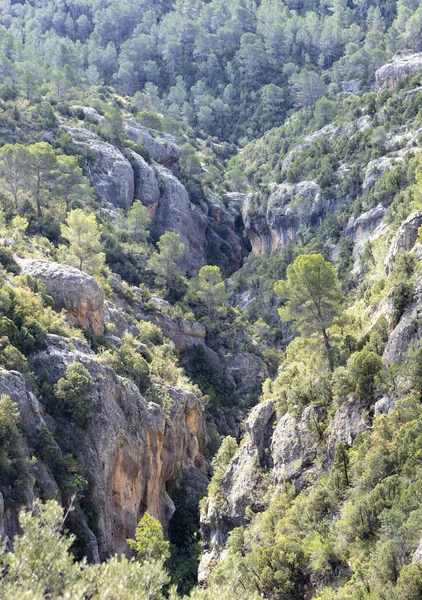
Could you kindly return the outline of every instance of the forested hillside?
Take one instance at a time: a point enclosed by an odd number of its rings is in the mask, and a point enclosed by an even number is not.
[[[0,8],[0,408],[0,596],[8,600],[109,599],[300,600],[419,600],[422,596],[421,436],[422,186],[422,4],[417,0],[277,0],[73,1],[51,2],[5,1]]]

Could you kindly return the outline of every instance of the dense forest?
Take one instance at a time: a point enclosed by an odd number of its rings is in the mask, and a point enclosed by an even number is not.
[[[79,599],[117,600],[178,598],[238,600],[419,600],[422,596],[421,450],[422,446],[422,153],[422,4],[417,0],[161,0],[4,1],[0,9],[0,532],[0,596],[6,600]]]

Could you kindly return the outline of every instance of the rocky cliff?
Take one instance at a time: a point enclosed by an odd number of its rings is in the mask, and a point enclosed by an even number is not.
[[[131,119],[125,119],[124,124],[129,140],[144,147],[149,154],[149,163],[131,148],[121,149],[105,141],[98,135],[86,127],[85,121],[101,125],[105,119],[90,107],[74,107],[75,114],[83,114],[84,120],[70,123],[63,121],[62,130],[70,136],[74,150],[84,156],[85,162],[84,170],[97,193],[99,201],[112,211],[116,209],[128,210],[135,199],[139,199],[146,206],[153,221],[152,234],[157,239],[168,230],[178,233],[186,247],[185,266],[190,275],[194,275],[207,261],[210,243],[215,245],[228,244],[235,262],[228,267],[231,272],[241,265],[245,252],[237,231],[237,224],[241,218],[240,211],[233,208],[227,208],[222,201],[214,196],[198,205],[191,202],[188,192],[177,177],[178,166],[181,150],[172,136],[149,131]],[[219,232],[223,226],[225,230],[223,237]]]
[[[74,436],[80,441],[73,451],[83,477],[87,480],[90,491],[90,499],[99,513],[94,535],[80,513],[78,527],[83,529],[87,538],[87,553],[91,560],[102,559],[114,553],[127,553],[126,539],[133,536],[137,524],[145,509],[160,520],[166,531],[175,506],[165,490],[170,483],[179,485],[186,475],[194,492],[203,492],[208,480],[203,469],[206,464],[202,456],[207,440],[203,410],[199,400],[193,393],[174,387],[168,388],[169,407],[166,415],[160,406],[145,401],[134,384],[116,375],[112,369],[100,363],[87,345],[56,336],[50,335],[45,350],[34,355],[30,364],[38,380],[48,384],[56,383],[68,366],[76,361],[87,366],[93,382],[93,415],[89,428],[82,434],[72,422],[57,421],[47,414],[42,404],[27,387],[22,376],[17,373],[2,371],[0,375],[0,393],[7,394],[18,403],[23,436],[21,455],[29,459],[46,427],[60,432],[60,443],[55,443],[51,453],[64,457]],[[52,458],[45,457],[45,464],[39,459],[32,464],[24,489],[27,502],[41,491],[44,498],[60,497],[57,485],[49,474]],[[10,539],[17,530],[17,509],[10,505],[8,488],[1,487],[7,505],[1,527]]]
[[[403,54],[396,56],[393,60],[376,71],[376,84],[378,88],[382,89],[386,88],[390,90],[394,89],[400,80],[410,75],[414,75],[422,71],[422,54],[418,53],[403,53]]]

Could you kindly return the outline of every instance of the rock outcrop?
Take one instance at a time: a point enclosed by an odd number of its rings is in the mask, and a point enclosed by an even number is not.
[[[226,358],[225,365],[225,371],[230,382],[237,391],[240,397],[247,397],[252,393],[261,387],[262,383],[268,378],[268,370],[266,365],[260,357],[246,352],[242,352],[234,355],[230,355]]]
[[[410,251],[414,246],[418,238],[418,231],[421,226],[422,228],[422,211],[420,210],[412,214],[402,223],[391,244],[385,260],[385,265],[387,274],[391,273],[396,259],[400,251]]]
[[[322,206],[320,188],[316,182],[310,181],[303,181],[297,184],[285,183],[274,186],[266,202],[264,198],[257,199],[252,195],[247,196],[242,208],[243,220],[254,254],[264,254],[268,252],[273,252],[279,248],[297,242],[297,234],[302,227],[316,226],[321,220],[324,213],[330,211],[330,202]]]
[[[146,207],[147,205],[151,217],[153,217],[160,197],[160,192],[159,185],[154,168],[150,165],[140,156],[131,150],[126,150],[134,171],[134,193],[135,199],[139,199]]]
[[[205,326],[199,323],[182,319],[175,320],[161,313],[156,313],[150,320],[160,326],[165,336],[172,340],[177,350],[182,352],[189,350],[199,345],[204,345],[205,343],[206,331]]]
[[[129,139],[137,143],[144,145],[153,160],[171,170],[175,168],[180,158],[181,150],[173,136],[154,131],[154,135],[147,129],[135,121],[126,118],[125,126]]]
[[[200,583],[206,580],[212,565],[218,561],[229,532],[234,528],[242,525],[247,506],[259,511],[261,507],[256,503],[261,496],[262,486],[266,484],[260,467],[269,459],[269,451],[275,416],[275,403],[271,400],[255,406],[251,412],[246,424],[246,428],[249,435],[246,441],[230,463],[221,481],[221,486],[225,501],[223,508],[212,498],[208,498],[201,515],[201,528],[204,552],[200,563],[198,579]]]
[[[397,325],[390,335],[387,345],[383,354],[383,362],[388,367],[395,363],[399,363],[404,360],[412,344],[417,347],[420,343],[422,339],[422,329],[421,325],[422,311],[422,279],[419,278],[415,287],[412,302],[406,308]]]
[[[273,469],[276,482],[280,484],[286,481],[294,481],[296,489],[300,490],[306,482],[309,470],[314,464],[317,454],[318,436],[313,430],[320,419],[317,410],[312,407],[306,407],[298,421],[287,413],[279,420],[272,439],[271,452],[273,463]]]
[[[132,119],[125,119],[124,124],[128,137],[132,141],[143,145],[148,151],[152,159],[158,163],[170,169],[176,166],[181,154],[181,150],[173,136],[156,131],[150,131]],[[91,107],[77,106],[73,106],[73,111],[76,117],[78,112],[82,112],[84,119],[93,123],[100,124],[104,123],[104,117]]]
[[[412,560],[412,564],[414,564],[418,562],[422,562],[422,539],[418,547],[413,556]]]
[[[344,401],[343,401],[335,413],[331,421],[328,432],[327,455],[330,463],[334,458],[335,447],[339,442],[351,447],[352,442],[360,432],[366,430],[368,427],[363,418],[362,413],[364,412],[362,404],[356,396],[352,395]]]
[[[383,174],[387,171],[391,169],[395,166],[396,162],[392,157],[387,156],[383,156],[383,157],[370,161],[367,166],[365,173],[365,177],[361,187],[363,191],[369,190]]]
[[[249,506],[253,512],[259,512],[266,508],[262,504],[266,489],[272,484],[279,486],[289,481],[298,492],[318,478],[324,468],[329,468],[333,462],[335,447],[339,442],[350,445],[359,433],[369,428],[362,417],[363,409],[359,400],[354,396],[350,396],[339,407],[332,420],[328,431],[324,432],[320,422],[324,420],[324,415],[318,407],[306,406],[298,418],[287,413],[277,419],[275,400],[270,399],[256,406],[251,411],[245,425],[246,434],[245,439],[232,459],[221,479],[220,488],[221,495],[215,496],[209,495],[201,513],[201,529],[203,537],[204,554],[199,569],[199,581],[205,582],[214,566],[220,559],[229,533],[233,528],[244,526],[246,510]]]
[[[178,233],[186,248],[184,265],[190,274],[196,274],[206,261],[205,236],[207,225],[207,218],[200,208],[190,202],[188,193],[179,180],[164,167],[157,167],[157,175],[161,193],[158,203],[153,212],[153,235],[157,238],[167,231],[172,231]]]
[[[414,75],[422,71],[422,53],[418,53],[414,54],[404,54],[395,56],[391,62],[385,65],[376,71],[376,84],[379,89],[394,89],[400,80],[410,75]]]
[[[70,136],[75,147],[86,159],[86,173],[92,184],[96,189],[100,198],[118,208],[129,209],[134,199],[134,173],[130,163],[116,147],[104,141],[94,133],[84,128],[68,127],[62,127]]]
[[[71,324],[80,323],[84,328],[91,327],[97,335],[102,333],[104,328],[104,291],[100,284],[91,276],[73,267],[43,260],[21,259],[20,264],[22,272],[44,281],[48,294],[52,296],[57,311],[66,310]]]
[[[99,511],[98,532],[95,543],[98,547],[98,556],[102,559],[113,553],[124,553],[128,551],[126,539],[133,536],[138,521],[146,509],[162,522],[165,530],[174,511],[174,505],[167,493],[165,486],[171,482],[177,483],[181,475],[197,473],[195,481],[204,490],[208,480],[198,467],[204,464],[202,455],[207,439],[202,408],[198,399],[193,393],[176,387],[167,387],[167,413],[157,404],[149,403],[143,398],[134,384],[116,375],[110,367],[99,362],[93,352],[85,344],[50,335],[47,348],[32,357],[31,366],[38,380],[53,384],[62,376],[68,365],[76,361],[83,363],[89,370],[93,386],[92,399],[94,410],[92,419],[74,452],[90,485],[91,494],[90,498]],[[29,414],[34,399],[23,385],[20,408],[23,415]],[[70,420],[61,434],[63,438],[77,434],[74,425]],[[37,405],[39,423],[43,414],[42,408]]]

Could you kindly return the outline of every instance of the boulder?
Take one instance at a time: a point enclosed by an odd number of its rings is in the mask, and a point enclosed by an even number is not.
[[[387,274],[391,273],[396,259],[400,251],[410,251],[414,246],[418,238],[418,231],[421,226],[422,228],[422,210],[419,210],[412,214],[402,223],[391,244],[385,260],[385,266]]]
[[[376,71],[376,84],[379,89],[394,89],[400,80],[410,75],[414,75],[422,71],[422,53],[408,53],[395,56],[391,62],[383,66]]]
[[[41,279],[44,283],[48,294],[52,296],[57,311],[64,309],[68,312],[69,321],[73,324],[79,323],[84,327],[91,327],[97,335],[104,331],[104,291],[100,284],[91,276],[73,267],[43,260],[24,259],[19,261],[23,273],[27,273],[33,277]]]

